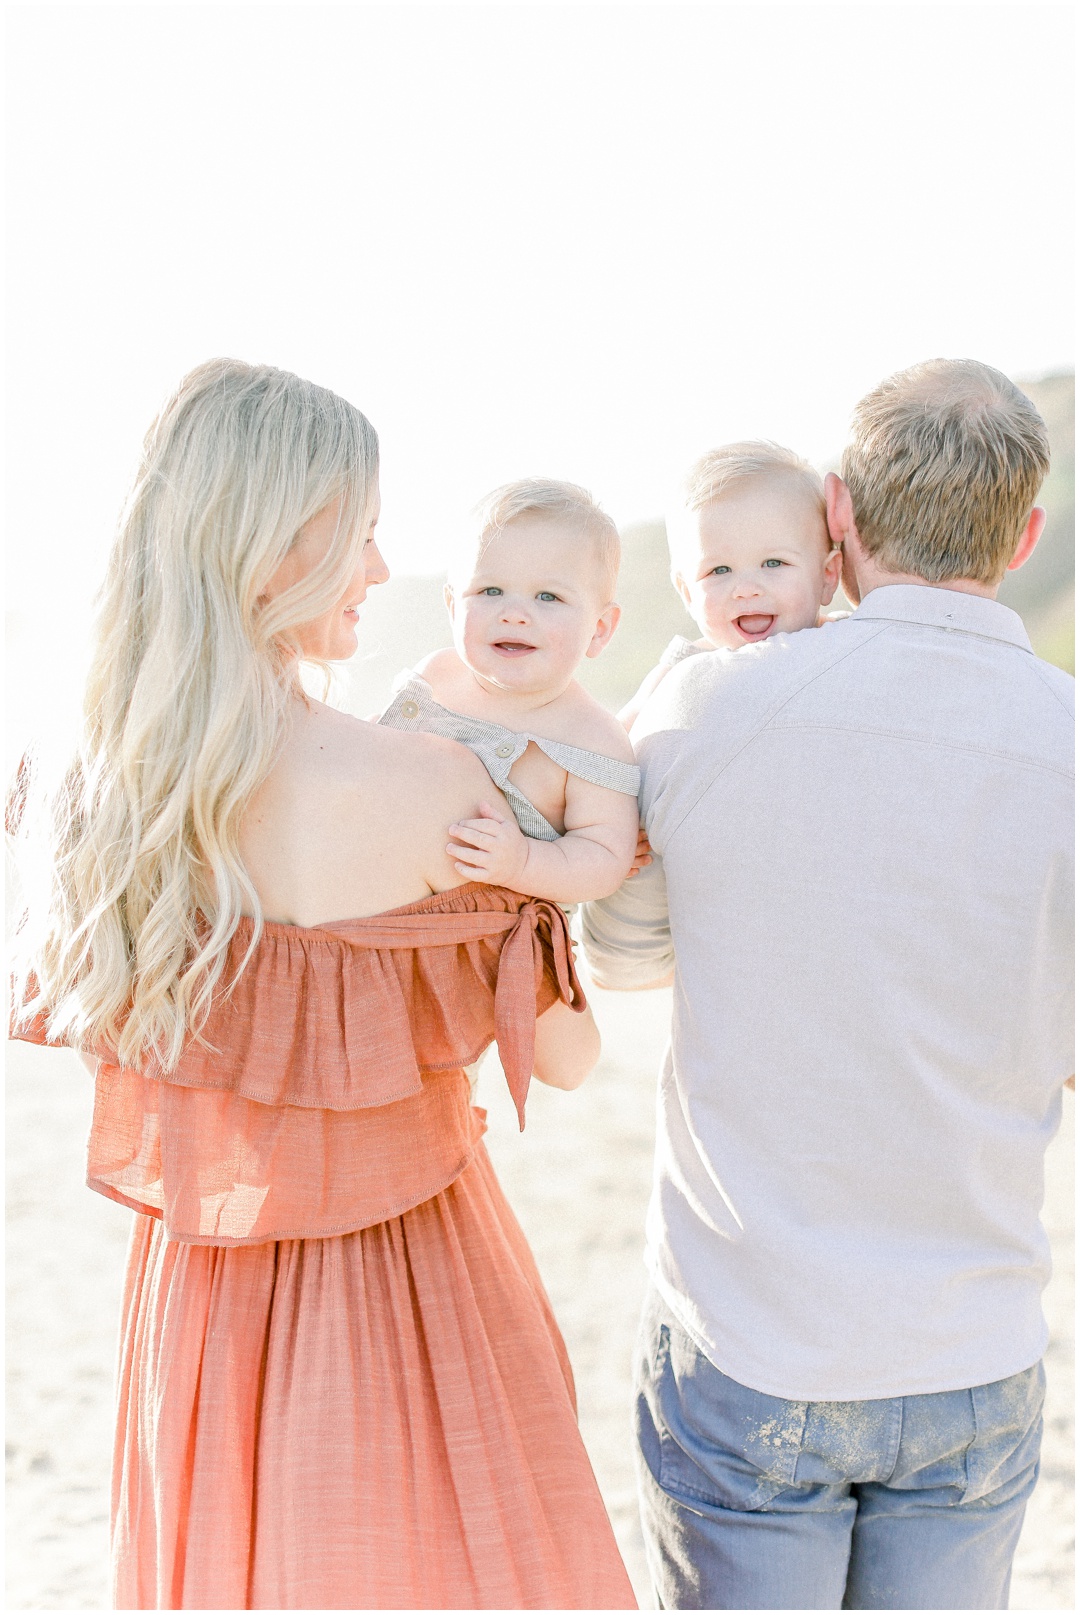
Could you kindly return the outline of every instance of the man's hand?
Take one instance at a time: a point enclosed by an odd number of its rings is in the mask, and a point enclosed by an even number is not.
[[[479,807],[480,817],[451,825],[449,829],[451,840],[446,849],[459,872],[475,880],[516,889],[524,873],[529,853],[529,842],[512,816],[506,819],[487,803],[482,802]]]

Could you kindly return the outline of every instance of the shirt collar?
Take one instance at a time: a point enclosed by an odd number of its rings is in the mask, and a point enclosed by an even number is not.
[[[904,622],[976,634],[1010,643],[1031,653],[1032,647],[1022,621],[1017,613],[995,600],[944,587],[924,585],[899,584],[877,587],[868,594],[853,615],[856,619]]]

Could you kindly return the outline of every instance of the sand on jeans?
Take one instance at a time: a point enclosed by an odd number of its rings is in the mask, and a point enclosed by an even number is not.
[[[113,1359],[129,1214],[83,1188],[83,1149],[90,1111],[90,1079],[71,1054],[8,1045],[8,1608],[63,1610],[108,1608],[106,1557]],[[636,1515],[629,1423],[630,1355],[645,1277],[641,1261],[642,1226],[650,1179],[656,1072],[666,1035],[670,993],[594,994],[604,1040],[602,1065],[584,1088],[569,1096],[533,1085],[526,1134],[518,1135],[512,1107],[493,1060],[481,1072],[478,1099],[489,1108],[491,1154],[536,1255],[569,1348],[578,1384],[582,1429],[641,1604],[652,1604]],[[1013,1574],[1012,1609],[1068,1609],[1074,1606],[1072,1554],[1073,1098],[1067,1094],[1064,1125],[1048,1156],[1046,1217],[1056,1268],[1046,1301],[1052,1336],[1047,1358],[1048,1392],[1042,1475],[1028,1511]]]

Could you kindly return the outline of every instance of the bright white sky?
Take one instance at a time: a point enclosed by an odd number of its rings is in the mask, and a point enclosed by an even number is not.
[[[164,5],[142,5],[9,8],[12,79],[11,603],[57,653],[56,624],[82,625],[143,431],[168,389],[195,362],[222,353],[290,367],[345,394],[370,416],[383,442],[384,549],[393,570],[437,570],[447,524],[495,483],[544,473],[585,482],[621,522],[659,512],[671,481],[702,448],[737,436],[770,435],[822,460],[839,448],[855,398],[889,371],[932,354],[973,354],[1017,375],[1070,364],[1070,7],[1055,5]]]

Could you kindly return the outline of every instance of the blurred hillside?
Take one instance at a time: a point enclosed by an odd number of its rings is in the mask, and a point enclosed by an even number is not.
[[[1074,474],[1075,454],[1074,427],[1074,374],[1064,373],[1018,383],[1041,411],[1048,428],[1051,448],[1051,468],[1038,500],[1047,510],[1047,526],[1032,559],[1018,572],[1008,573],[997,598],[1022,615],[1037,654],[1071,672],[1075,671],[1074,575],[1075,549]]]
[[[998,597],[1022,615],[1037,653],[1069,671],[1074,671],[1074,376],[1069,372],[1020,383],[1046,419],[1051,441],[1052,467],[1039,499],[1048,510],[1047,528],[1032,559],[1018,572],[1008,574]],[[624,616],[609,648],[582,668],[581,681],[603,703],[615,709],[627,700],[675,633],[698,637],[671,584],[663,521],[635,522],[623,530],[623,559],[618,590]],[[360,654],[338,674],[346,707],[363,717],[382,710],[397,672],[451,640],[443,601],[441,577],[399,576],[372,593],[362,613]]]

